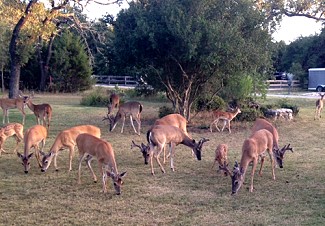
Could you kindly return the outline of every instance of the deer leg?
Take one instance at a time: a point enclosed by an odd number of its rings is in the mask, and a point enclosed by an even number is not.
[[[140,137],[141,124],[140,115],[139,115],[135,118],[138,125],[138,134]]]
[[[153,162],[153,154],[154,156],[153,150],[150,150],[150,162],[151,170],[151,174],[154,175]]]
[[[123,131],[125,123],[125,118],[126,116],[124,114],[123,119],[122,126],[121,133],[123,133]]]
[[[222,133],[227,123],[227,121],[225,120],[223,120],[223,127],[222,127],[221,131]]]
[[[170,164],[171,170],[174,172],[175,171],[174,166],[174,160],[173,162],[174,158],[175,149],[175,145],[172,141],[170,144],[170,156],[171,154]]]
[[[7,108],[5,111],[5,116],[7,119],[7,123],[9,123],[9,110]],[[2,123],[5,124],[5,123],[6,122]]]
[[[99,165],[101,173],[102,173],[102,177],[103,189],[103,193],[106,193],[107,192],[107,188],[106,183],[107,179],[106,168],[104,164],[100,163]]]
[[[259,172],[259,176],[263,175],[262,174],[262,170],[265,158],[265,156],[261,156],[261,163]]]
[[[158,152],[156,156],[155,157],[158,164],[159,165],[162,172],[165,173],[165,171],[161,163],[160,164],[159,156],[160,158],[160,154],[162,151],[162,147],[163,149],[164,145],[162,146],[160,145],[157,147],[159,151]]]
[[[73,156],[74,152],[73,154],[74,150],[74,146],[72,144],[69,148],[69,171],[72,171],[72,160]]]
[[[228,125],[228,129],[230,135],[231,132],[230,125],[230,120],[227,121]]]
[[[130,118],[131,124],[135,132],[136,134],[137,132],[134,126],[133,119],[132,115],[130,115]]]
[[[275,162],[274,164],[273,152],[272,154],[269,150],[270,162],[271,160],[272,173],[272,177],[274,181],[275,179]]]
[[[251,174],[251,183],[249,191],[252,192],[253,192],[253,183],[254,175],[256,168],[257,163],[257,159],[256,157],[253,161],[253,164]]]
[[[88,167],[92,175],[94,183],[97,183],[97,178],[91,166],[91,161],[93,160],[93,156],[89,155],[88,154],[85,160]]]
[[[82,161],[85,156],[85,152],[84,154],[80,154],[79,157],[78,172],[78,184],[81,184],[81,165]]]

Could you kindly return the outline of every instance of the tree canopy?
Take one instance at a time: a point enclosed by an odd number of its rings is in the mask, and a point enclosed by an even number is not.
[[[217,91],[230,84],[231,80],[246,75],[254,77],[259,77],[269,69],[271,61],[269,47],[271,38],[266,27],[264,17],[251,1],[219,1],[204,0],[200,1],[190,0],[150,0],[142,2],[135,2],[131,4],[129,9],[121,11],[114,26],[115,36],[115,47],[121,64],[128,68],[129,72],[136,71],[142,75],[149,84],[158,89],[166,90],[168,98],[171,100],[177,111],[189,119],[191,106],[200,92],[204,92],[208,85],[211,90]],[[246,79],[247,82],[253,79]]]

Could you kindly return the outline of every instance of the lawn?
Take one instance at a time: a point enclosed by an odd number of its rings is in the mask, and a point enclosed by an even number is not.
[[[143,105],[141,136],[135,135],[128,119],[122,135],[120,122],[113,132],[108,131],[107,121],[101,121],[107,112],[106,108],[80,106],[81,95],[41,95],[35,94],[34,103],[48,103],[52,105],[53,115],[51,126],[45,149],[48,152],[58,133],[62,130],[76,125],[91,124],[101,128],[102,138],[110,142],[114,149],[119,172],[127,171],[121,196],[115,195],[111,180],[108,180],[108,193],[104,194],[100,191],[102,187],[97,164],[94,160],[92,164],[99,179],[99,183],[93,183],[90,172],[84,163],[82,168],[81,185],[77,185],[77,149],[73,161],[73,170],[68,172],[68,150],[61,151],[58,157],[58,166],[60,170],[56,172],[52,163],[47,173],[42,173],[37,165],[36,158],[32,159],[29,173],[25,174],[20,160],[12,150],[15,145],[14,138],[8,138],[4,147],[9,153],[0,155],[0,225],[323,225],[325,221],[325,161],[324,140],[325,118],[314,121],[315,99],[289,99],[300,107],[299,115],[289,122],[282,120],[274,122],[280,135],[280,146],[290,143],[295,153],[286,153],[283,170],[277,167],[275,171],[276,181],[272,181],[269,159],[265,162],[262,176],[254,175],[254,193],[249,193],[250,167],[243,187],[236,196],[231,196],[231,179],[211,168],[214,158],[215,147],[221,143],[227,143],[229,147],[229,160],[232,168],[235,160],[240,161],[242,143],[250,134],[251,122],[242,123],[233,121],[231,125],[232,133],[211,132],[207,129],[212,119],[207,115],[197,116],[188,126],[189,133],[196,139],[203,137],[211,139],[204,145],[202,160],[197,162],[191,155],[191,150],[183,145],[176,146],[175,173],[169,169],[169,161],[165,166],[166,173],[162,174],[155,161],[155,176],[150,175],[150,166],[145,164],[142,155],[138,149],[130,149],[132,140],[146,143],[146,131],[158,116],[158,108],[165,103],[145,100],[139,100]],[[35,124],[35,118],[32,112],[27,108],[25,130]],[[21,122],[23,116],[16,110],[10,110],[10,122]],[[265,100],[265,103],[279,101],[275,98]],[[19,144],[19,152],[23,152],[23,145]]]

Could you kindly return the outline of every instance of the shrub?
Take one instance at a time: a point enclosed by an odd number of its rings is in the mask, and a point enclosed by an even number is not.
[[[105,92],[103,92],[102,88],[98,88],[96,89],[82,98],[80,104],[86,106],[104,107],[106,107],[107,106],[109,102],[108,95],[107,96]]]
[[[211,101],[207,96],[200,96],[193,105],[193,110],[197,112],[202,111],[209,111],[217,109],[224,109],[226,105],[225,101],[220,97],[218,96],[214,96]]]
[[[174,112],[172,108],[165,106],[163,106],[159,108],[159,118],[161,118],[169,114],[173,114]]]
[[[240,121],[254,121],[259,117],[263,115],[261,111],[250,108],[243,108],[242,110],[241,108],[241,113],[237,115],[237,119]]]

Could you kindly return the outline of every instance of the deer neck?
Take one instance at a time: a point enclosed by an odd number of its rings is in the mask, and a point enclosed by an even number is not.
[[[196,147],[196,144],[194,140],[189,138],[188,136],[184,136],[184,137],[181,143],[182,144],[189,147],[193,149],[194,148]]]

